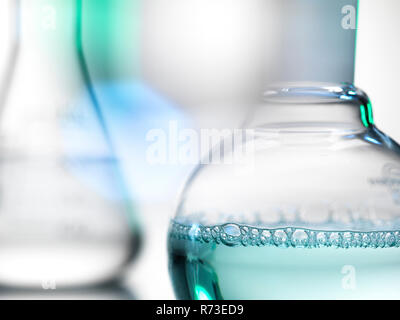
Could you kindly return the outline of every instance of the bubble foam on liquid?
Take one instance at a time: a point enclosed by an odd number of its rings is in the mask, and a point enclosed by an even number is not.
[[[170,237],[177,239],[195,241],[206,243],[210,243],[223,244],[229,246],[269,246],[284,247],[307,248],[329,247],[346,248],[383,248],[400,247],[400,231],[373,231],[365,232],[343,231],[322,231],[292,227],[271,229],[264,228],[260,228],[232,223],[210,226],[204,226],[196,224],[192,225],[187,225],[172,221],[170,229]]]

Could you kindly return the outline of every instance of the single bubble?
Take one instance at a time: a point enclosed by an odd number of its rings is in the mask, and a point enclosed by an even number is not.
[[[289,235],[293,233],[293,229],[291,228],[286,228],[286,234],[288,234]]]
[[[385,237],[386,246],[391,247],[395,245],[396,241],[395,236],[394,234],[390,232],[391,233],[387,233]]]
[[[362,238],[363,245],[364,247],[368,247],[369,246],[371,242],[371,238],[368,234],[364,234]]]
[[[265,238],[265,241],[268,242],[271,240],[272,236],[271,232],[267,230],[263,230],[262,233],[262,237]]]
[[[212,237],[211,234],[210,230],[211,229],[207,228],[203,230],[202,234],[202,238],[206,243],[210,242]]]
[[[287,239],[287,234],[282,230],[276,230],[274,233],[274,241],[276,245],[280,246],[285,244]]]
[[[383,248],[386,246],[385,238],[385,234],[381,232],[379,233],[378,234],[378,239],[377,243],[378,247]]]
[[[308,240],[308,246],[311,247],[316,246],[316,232],[314,231],[310,231],[308,235],[309,239]]]
[[[216,240],[219,238],[219,229],[218,227],[214,227],[211,232],[212,237]]]
[[[359,233],[355,233],[354,235],[353,233],[353,237],[351,241],[351,245],[354,247],[357,247],[361,245],[362,243],[362,235]]]
[[[262,245],[266,245],[268,241],[267,240],[264,236],[261,236],[260,238],[260,242]]]
[[[306,232],[303,230],[299,229],[292,233],[292,241],[293,245],[298,246],[306,246],[308,243],[308,236]]]
[[[346,241],[350,242],[352,238],[352,233],[350,232],[345,232],[343,235],[343,240]]]
[[[239,244],[241,234],[239,226],[235,224],[227,224],[222,227],[223,231],[221,235],[221,240],[225,245],[232,246]]]
[[[378,242],[377,235],[376,233],[370,233],[369,236],[371,246],[376,246]]]
[[[395,243],[396,247],[400,247],[400,233],[398,232],[396,232],[395,235],[395,239],[396,245]]]
[[[249,245],[248,238],[245,234],[243,237],[242,235],[241,242],[243,246],[247,246]]]
[[[331,233],[329,238],[331,245],[338,246],[340,245],[340,234],[336,232],[332,232],[334,233]]]
[[[188,233],[190,238],[193,239],[198,239],[201,233],[201,229],[200,226],[195,224],[196,225],[193,225],[190,229]]]
[[[327,237],[325,233],[323,232],[319,232],[316,237],[318,244],[323,245],[325,245],[327,242]]]
[[[343,246],[347,248],[351,246],[352,234],[351,232],[345,232],[343,235]]]
[[[229,236],[235,237],[239,237],[241,234],[240,227],[238,225],[234,224],[228,224],[223,226],[223,231]]]

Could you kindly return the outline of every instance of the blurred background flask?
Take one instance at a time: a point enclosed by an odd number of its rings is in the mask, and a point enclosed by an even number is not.
[[[0,284],[13,286],[46,287],[50,286],[59,287],[93,285],[115,279],[138,250],[140,236],[134,208],[131,203],[120,174],[117,161],[101,110],[92,89],[83,54],[81,38],[82,0],[11,0],[13,43],[8,72],[2,88],[0,127]]]

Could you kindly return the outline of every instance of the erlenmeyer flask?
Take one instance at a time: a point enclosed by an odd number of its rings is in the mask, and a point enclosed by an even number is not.
[[[82,0],[15,0],[11,2],[18,38],[17,60],[8,84],[8,88],[1,111],[0,138],[0,284],[15,286],[31,286],[35,287],[91,285],[114,279],[137,252],[140,236],[134,210],[119,172],[117,160],[98,104],[92,90],[82,51],[81,34]]]
[[[270,13],[281,18],[282,26],[276,26],[277,35],[282,41],[276,78],[284,83],[268,87],[246,123],[242,132],[224,140],[197,169],[185,188],[177,213],[170,226],[169,241],[170,272],[177,297],[185,299],[344,299],[399,298],[400,272],[400,146],[376,128],[374,122],[371,103],[366,94],[346,82],[352,82],[354,57],[357,1],[327,0],[279,0],[280,9]],[[214,162],[211,157],[219,154],[224,154]]]

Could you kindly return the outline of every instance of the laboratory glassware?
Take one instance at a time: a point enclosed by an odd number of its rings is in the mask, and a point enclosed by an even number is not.
[[[171,278],[178,299],[400,299],[400,146],[376,127],[374,120],[372,103],[365,93],[353,85],[356,32],[357,1],[282,0],[272,14],[280,16],[282,24],[276,27],[277,36],[281,39],[281,54],[276,56],[275,84],[269,83],[256,106],[251,111],[242,131],[232,133],[219,144],[199,166],[187,183],[175,216],[171,223],[168,238],[169,265]]]
[[[10,74],[6,76],[0,122],[0,285],[52,289],[65,287],[95,285],[116,279],[136,254],[140,243],[140,230],[135,207],[131,200],[120,172],[116,155],[101,108],[93,90],[83,51],[82,40],[82,0],[11,0],[10,4],[14,22],[13,32],[16,40],[15,63]]]

